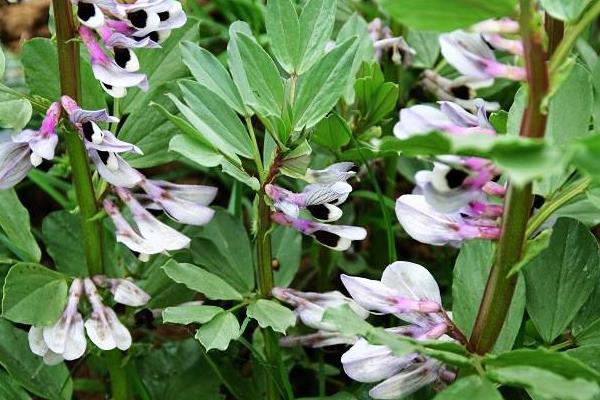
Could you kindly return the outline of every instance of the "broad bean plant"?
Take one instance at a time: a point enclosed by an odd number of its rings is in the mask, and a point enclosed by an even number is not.
[[[20,54],[0,54],[0,206],[0,276],[3,282],[0,327],[0,398],[10,400],[43,399],[163,400],[168,399],[337,399],[476,399],[591,400],[600,398],[600,253],[595,226],[600,224],[600,70],[598,23],[599,0],[377,0],[217,0],[196,2],[169,0],[53,0],[48,24],[53,37],[25,40]]]

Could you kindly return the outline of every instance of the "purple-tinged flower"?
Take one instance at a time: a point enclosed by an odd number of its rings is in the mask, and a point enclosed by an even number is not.
[[[33,166],[30,160],[31,151],[28,145],[24,143],[15,143],[9,134],[0,134],[0,190],[11,188],[25,178]]]
[[[155,254],[164,251],[173,251],[188,247],[190,243],[190,238],[178,232],[178,231],[163,223],[156,218],[141,205],[129,191],[121,187],[116,187],[115,191],[121,200],[127,205],[130,210],[137,229],[141,236],[155,247],[156,251],[147,254]]]
[[[103,12],[101,8],[96,4],[92,1],[88,2],[82,1],[77,1],[77,15],[80,23],[90,28],[95,29],[100,27],[104,25],[105,21],[105,17]]]
[[[127,20],[130,25],[137,30],[133,36],[142,37],[155,32],[168,34],[173,29],[179,28],[185,24],[187,20],[186,15],[180,2],[172,0],[138,1],[134,3],[122,5],[127,15]]]
[[[491,19],[482,21],[472,26],[470,29],[472,32],[481,33],[488,33],[505,34],[518,33],[520,28],[519,23],[509,18],[503,18],[501,19]]]
[[[364,278],[341,275],[342,282],[352,297],[358,304],[367,309],[378,313],[393,314],[399,318],[420,326],[434,326],[444,321],[436,315],[442,310],[439,288],[435,280],[428,270],[420,265],[410,262],[398,261],[389,265],[383,272],[381,281],[372,280]]]
[[[129,278],[126,279],[122,278],[108,278],[101,275],[97,275],[91,278],[95,284],[108,287],[113,296],[115,302],[134,307],[138,307],[147,304],[150,299],[150,295],[140,288]]]
[[[434,131],[440,131],[455,135],[460,135],[476,133],[494,135],[495,131],[487,119],[486,113],[483,103],[479,104],[477,115],[471,114],[460,106],[454,103],[442,101],[439,109],[432,106],[424,105],[415,105],[401,110],[399,122],[395,124],[393,131],[396,137],[402,139],[406,139],[415,135],[425,134]]]
[[[306,209],[315,219],[325,222],[337,221],[342,215],[342,210],[337,206],[346,200],[352,189],[351,185],[345,182],[341,181],[330,184],[313,184],[306,186],[301,193],[295,193],[272,184],[265,185],[265,193],[273,200],[275,208],[294,218],[298,217],[300,209]]]
[[[85,329],[89,338],[97,347],[103,350],[111,350],[117,348],[121,350],[126,350],[131,346],[132,340],[131,335],[127,328],[120,322],[116,314],[111,308],[104,306],[100,297],[92,280],[88,278],[84,278],[84,286],[87,297],[92,307],[92,315],[85,323]]]
[[[146,208],[157,209],[161,209],[172,219],[180,223],[195,225],[204,225],[211,221],[214,215],[214,211],[207,206],[214,200],[217,193],[217,187],[198,185],[184,185],[174,184],[166,181],[143,179],[140,183],[141,188],[146,192],[151,203],[145,206]]]
[[[513,39],[505,39],[502,35],[498,34],[484,34],[483,37],[485,41],[495,49],[503,51],[519,56],[523,56],[524,52],[522,41]]]
[[[45,363],[51,365],[57,364],[63,360],[74,360],[80,358],[85,352],[87,344],[85,337],[83,320],[81,315],[78,310],[78,306],[83,290],[83,284],[81,279],[75,278],[70,287],[68,302],[62,315],[54,325],[45,327],[31,327],[28,336],[30,348],[33,353],[43,357]]]
[[[433,383],[440,378],[444,370],[441,362],[431,359],[425,359],[425,361],[411,363],[407,368],[378,384],[369,391],[369,396],[378,400],[394,400],[403,398],[415,392],[423,387]]]
[[[359,240],[365,240],[368,231],[361,227],[342,225],[330,225],[313,221],[291,217],[279,212],[275,212],[271,214],[272,221],[285,226],[289,226],[297,230],[306,235],[311,236],[321,244],[333,250],[344,251],[350,248],[352,241]]]
[[[340,345],[352,345],[357,341],[357,337],[344,336],[338,332],[333,332],[320,330],[314,333],[305,335],[288,335],[280,339],[279,344],[283,347],[287,347],[304,346],[314,348],[319,348]]]
[[[145,238],[137,231],[129,223],[123,216],[116,205],[108,199],[103,199],[103,205],[105,210],[115,226],[117,242],[121,243],[128,247],[129,249],[142,255],[162,253],[165,250],[162,246],[157,247],[154,242]]]
[[[90,158],[95,165],[98,172],[106,181],[115,186],[129,188],[133,187],[140,183],[144,177],[142,174],[128,164],[124,159],[114,152],[99,151],[90,147],[88,149],[88,154]]]
[[[305,178],[309,183],[328,184],[332,184],[338,182],[345,182],[356,175],[356,171],[352,170],[355,168],[355,164],[351,162],[339,162],[331,165],[324,169],[318,170],[308,169]]]
[[[488,46],[480,34],[476,33],[469,33],[462,31],[456,31],[449,33],[440,35],[439,40],[442,53],[446,60],[463,75],[476,80],[470,84],[472,88],[491,86],[496,78],[500,77],[515,80],[526,80],[526,72],[524,68],[503,64],[497,61],[493,52]]]
[[[55,149],[58,142],[58,137],[56,133],[56,129],[60,118],[61,110],[60,103],[54,101],[49,108],[38,131],[27,129],[11,137],[14,143],[24,143],[28,145],[31,152],[30,157],[31,164],[36,167],[41,164],[43,159],[50,160],[54,158]]]
[[[124,97],[127,93],[127,88],[137,86],[143,90],[148,90],[148,83],[146,75],[128,71],[120,66],[108,56],[99,44],[93,31],[85,26],[81,26],[79,30],[80,36],[87,49],[91,57],[92,68],[95,78],[100,81],[103,88],[107,93],[116,98]]]
[[[381,62],[384,51],[388,50],[392,50],[392,61],[397,64],[402,63],[406,65],[410,65],[416,53],[406,42],[403,37],[394,37],[391,29],[387,26],[385,26],[380,18],[374,18],[368,25],[368,29],[369,35],[373,43],[374,51],[374,56],[377,62]]]
[[[436,72],[431,70],[425,70],[423,74],[423,80],[421,81],[425,89],[437,96],[440,100],[453,102],[466,109],[472,112],[476,112],[482,103],[485,109],[491,111],[497,111],[500,107],[498,102],[488,102],[481,99],[475,99],[476,95],[476,89],[470,86],[474,79],[464,76],[460,76],[454,79],[449,79],[440,75]]]
[[[334,308],[343,305],[348,305],[360,318],[365,319],[369,316],[369,312],[355,302],[338,291],[333,291],[324,293],[308,292],[303,292],[288,288],[275,287],[271,292],[274,297],[295,307],[294,311],[297,316],[306,326],[323,331],[335,331],[337,330],[334,324],[322,321],[324,314],[328,308]]]
[[[440,213],[431,206],[422,195],[402,195],[397,199],[395,209],[397,218],[404,229],[412,238],[426,244],[437,245],[449,244],[457,247],[462,241],[476,238],[497,239],[500,234],[500,228],[491,225],[490,221],[480,221],[464,217],[459,213]]]

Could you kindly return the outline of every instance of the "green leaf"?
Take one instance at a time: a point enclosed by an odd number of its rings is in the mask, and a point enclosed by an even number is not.
[[[34,38],[25,42],[21,55],[21,61],[23,64],[27,86],[31,89],[31,94],[40,96],[52,101],[56,101],[61,95],[59,84],[58,57],[55,43],[49,39],[43,38]],[[94,77],[91,68],[88,55],[83,51],[80,58],[81,91],[83,99],[82,106],[87,109],[100,109],[106,107],[105,99],[105,95],[99,83]]]
[[[66,211],[58,211],[49,214],[43,221],[42,226],[42,233],[48,253],[55,261],[56,269],[66,274],[73,276],[87,276],[87,266],[83,243],[81,239],[83,235],[79,218],[70,212]]]
[[[600,345],[600,284],[596,283],[593,291],[586,302],[579,311],[573,321],[572,328],[572,334],[575,338],[575,342],[580,346],[587,345]]]
[[[440,49],[438,37],[440,36],[437,32],[413,30],[410,30],[406,39],[407,43],[416,53],[412,62],[412,66],[419,68],[432,68],[439,57]]]
[[[551,99],[549,104],[548,117],[545,136],[551,143],[560,145],[571,142],[573,139],[584,136],[588,134],[592,112],[593,94],[590,73],[581,65],[575,64],[568,76]]]
[[[417,135],[404,140],[390,137],[382,140],[379,150],[383,152],[390,151],[396,151],[404,155],[441,155],[446,154],[469,155],[492,159],[498,168],[509,174],[513,183],[523,185],[532,180],[563,169],[574,154],[574,149],[563,149],[551,146],[543,140],[530,139],[509,135],[501,135],[495,136],[479,134],[473,134],[460,136],[452,136],[437,132]],[[597,157],[596,153],[589,157]]]
[[[197,331],[195,337],[204,347],[207,351],[214,349],[224,351],[229,347],[229,343],[239,337],[240,333],[240,326],[236,316],[229,312],[224,312],[218,314],[211,320],[200,327]]]
[[[169,96],[190,123],[202,136],[207,141],[225,154],[236,158],[236,154],[248,158],[252,158],[252,144],[249,136],[238,116],[227,104],[207,88],[193,81],[184,80],[179,84],[185,101],[188,107],[182,106],[173,96]]]
[[[244,105],[240,94],[228,72],[222,64],[213,54],[194,43],[186,41],[180,44],[183,61],[194,77],[197,82],[204,86],[217,95],[239,114],[245,114]]]
[[[279,265],[274,274],[275,286],[286,287],[290,285],[294,278],[300,266],[302,251],[302,236],[298,231],[281,226],[276,226],[271,234],[272,246],[272,253],[274,258],[278,261]]]
[[[294,4],[291,0],[269,0],[266,7],[265,20],[267,34],[273,54],[285,71],[291,74],[298,70],[300,59],[300,28],[299,21]]]
[[[41,259],[41,251],[31,231],[29,214],[27,209],[22,205],[13,189],[7,190],[0,190],[0,228],[4,234],[8,239],[9,243],[2,243],[24,261],[37,262]]]
[[[4,371],[0,371],[0,398],[10,400],[31,400],[31,398],[23,388],[12,378]],[[1,52],[0,55],[1,58]]]
[[[573,22],[577,20],[583,11],[592,0],[580,0],[576,1],[570,0],[541,0],[541,4],[546,12],[557,19],[569,22]]]
[[[356,104],[361,116],[357,130],[360,134],[366,131],[370,128],[378,124],[393,111],[396,110],[399,93],[399,89],[397,84],[390,82],[385,82],[385,78],[378,63],[372,63],[368,64],[363,64],[361,75],[355,82],[354,87],[356,94]]]
[[[0,51],[0,80],[2,80],[3,76],[5,71],[6,63],[5,57],[3,52],[1,48]]]
[[[458,380],[452,384],[446,389],[434,397],[434,400],[463,400],[467,399],[488,400],[502,400],[503,398],[492,383],[485,379],[479,376],[468,376]]]
[[[284,105],[284,88],[282,80],[276,65],[266,51],[253,38],[242,33],[236,33],[237,43],[244,72],[246,74],[249,85],[254,95],[255,100],[251,105],[257,113],[264,117],[273,116],[280,116]]]
[[[449,31],[461,28],[466,28],[473,24],[489,18],[511,16],[515,13],[516,0],[498,0],[494,1],[482,0],[455,0],[451,2],[443,0],[422,0],[417,4],[410,0],[378,0],[384,10],[395,19],[411,28],[416,29],[436,31]]]
[[[591,400],[600,394],[600,388],[597,383],[584,380],[580,378],[570,379],[566,379],[561,376],[541,368],[522,366],[515,366],[495,369],[487,373],[489,377],[493,380],[506,385],[513,386],[522,387],[545,399],[568,400]]]
[[[196,323],[203,324],[209,322],[216,315],[224,311],[221,307],[206,305],[181,305],[183,306],[169,307],[165,309],[162,314],[163,322],[168,323],[186,324]]]
[[[169,143],[169,151],[173,151],[201,166],[209,168],[214,167],[221,164],[223,160],[223,156],[210,147],[204,144],[204,142],[188,135],[182,134],[173,137]]]
[[[244,170],[238,165],[233,164],[228,160],[224,159],[221,164],[223,172],[233,177],[237,180],[245,184],[254,191],[258,192],[260,188],[260,184],[259,180],[255,177],[251,176]]]
[[[475,321],[486,285],[488,276],[494,260],[494,245],[491,241],[475,240],[464,243],[455,264],[452,288],[453,298],[453,320],[469,338],[473,325]],[[494,352],[506,351],[511,349],[518,334],[521,324],[525,307],[525,287],[523,279],[519,279],[508,315],[504,323],[499,337],[494,347]]]
[[[352,64],[357,47],[356,37],[346,41],[321,58],[299,81],[294,109],[294,130],[314,127],[335,105],[343,93],[350,76]]]
[[[294,326],[296,322],[296,315],[289,309],[271,300],[260,299],[257,301],[249,305],[247,309],[247,316],[256,320],[262,328],[271,327],[274,331],[286,334],[287,328]]]
[[[240,53],[237,34],[242,33],[250,37],[252,36],[252,31],[250,27],[247,23],[241,21],[237,21],[230,25],[229,32],[229,40],[227,48],[228,63],[231,74],[235,84],[243,100],[245,109],[245,115],[252,115],[253,113],[249,106],[252,105],[259,103],[258,102],[250,86],[248,79]]]
[[[352,64],[351,72],[344,91],[344,99],[347,104],[353,104],[355,100],[355,91],[354,86],[355,78],[363,63],[373,61],[374,57],[374,53],[373,42],[369,33],[368,23],[358,14],[354,13],[341,28],[336,38],[336,43],[342,43],[347,40],[357,36],[357,49]]]
[[[73,385],[68,368],[63,363],[55,366],[48,366],[44,364],[42,358],[31,353],[28,342],[27,332],[17,328],[4,319],[0,319],[0,353],[0,363],[17,383],[35,395],[45,399],[54,400],[68,400],[72,398]],[[14,400],[7,397],[7,400]]]
[[[600,371],[600,345],[586,345],[576,348],[567,350],[566,353],[570,357],[574,358],[583,363],[597,372]]]
[[[217,209],[214,217],[210,224],[203,227],[201,231],[192,238],[191,251],[195,263],[204,267],[209,271],[219,276],[241,293],[248,294],[254,289],[254,264],[251,244],[241,219],[235,217],[221,209]]]
[[[345,120],[335,113],[332,113],[318,123],[314,132],[311,136],[311,140],[322,146],[323,146],[329,149],[338,149],[348,144],[351,138],[351,133]]]
[[[347,336],[353,336],[357,335],[361,336],[365,336],[374,329],[370,324],[361,318],[346,304],[341,306],[328,308],[325,312],[322,319],[323,322],[329,322],[336,326],[342,335]]]
[[[496,356],[488,356],[484,361],[487,368],[496,368],[516,366],[526,366],[542,368],[570,379],[575,378],[582,378],[586,380],[600,382],[600,372],[594,370],[575,358],[564,352],[555,352],[542,348],[536,349],[519,349]]]
[[[32,108],[31,103],[27,100],[19,98],[3,92],[0,92],[0,126],[6,128],[11,128],[15,131],[20,131],[27,125],[31,118],[32,114]]]
[[[557,336],[561,334],[572,320],[593,291],[596,282],[600,276],[600,259],[598,255],[598,245],[595,238],[583,224],[575,220],[564,218],[560,218],[554,226],[549,246],[536,257],[531,260],[523,270],[526,282],[527,311],[541,336],[547,343],[551,343]],[[552,296],[547,295],[552,292]]]
[[[49,325],[55,322],[63,312],[67,299],[67,283],[63,275],[37,264],[25,263],[18,263],[10,269],[5,281],[3,290],[4,294],[2,301],[2,313],[4,317],[14,322],[39,326]]]
[[[305,5],[300,16],[300,48],[301,60],[298,73],[303,74],[323,55],[326,43],[330,38],[333,30],[335,19],[337,0],[309,0]]]
[[[204,294],[207,298],[215,300],[243,300],[242,295],[221,278],[216,275],[202,269],[194,265],[185,263],[178,263],[172,259],[170,261],[162,267],[168,276],[177,283],[181,283],[191,289]]]

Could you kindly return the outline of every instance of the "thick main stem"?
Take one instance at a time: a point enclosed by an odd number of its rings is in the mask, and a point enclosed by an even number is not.
[[[78,135],[68,128],[63,135],[69,157],[72,173],[72,178],[80,213],[87,265],[89,275],[102,274],[104,270],[102,230],[101,220],[93,218],[99,210],[95,195],[88,158],[82,141]],[[67,0],[53,0],[60,77],[61,93],[69,96],[79,103],[81,102],[80,89],[79,56],[79,47],[77,41],[71,2]],[[129,397],[127,380],[125,371],[121,364],[122,356],[119,351],[115,350],[106,353],[105,359],[107,363],[110,376],[112,399],[117,400],[125,400]]]
[[[492,350],[501,332],[512,301],[517,280],[517,275],[508,277],[509,271],[521,258],[526,239],[526,231],[532,203],[532,184],[521,187],[510,183],[508,188],[502,225],[502,233],[498,243],[494,264],[491,269],[470,341],[477,354],[484,354]],[[535,12],[529,0],[520,0],[521,14],[520,22],[529,87],[528,103],[522,121],[520,135],[525,137],[538,138],[543,137],[546,124],[546,117],[541,111],[542,102],[548,91],[548,72],[546,64],[546,54],[543,48],[541,33],[535,23]]]
[[[100,221],[91,219],[98,213],[98,207],[95,196],[88,160],[84,146],[79,136],[70,130],[66,130],[63,136],[69,157],[72,171],[72,178],[80,213],[87,265],[90,275],[103,273],[103,249],[101,225]],[[53,0],[53,4],[56,27],[56,35],[60,76],[61,94],[71,96],[75,101],[80,102],[79,46],[75,39],[76,31],[73,18],[71,2],[67,0]]]

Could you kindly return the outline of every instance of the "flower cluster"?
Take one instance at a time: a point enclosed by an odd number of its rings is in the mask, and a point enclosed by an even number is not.
[[[74,279],[70,286],[67,304],[61,317],[52,326],[31,326],[28,336],[30,349],[35,354],[42,357],[45,363],[51,365],[57,364],[64,360],[74,360],[83,356],[87,347],[85,333],[94,344],[102,350],[111,350],[117,348],[121,350],[126,350],[131,346],[132,340],[131,335],[127,328],[121,323],[113,309],[104,305],[95,284],[107,288],[112,294],[114,302],[136,307],[145,305],[150,300],[150,296],[128,279],[112,278],[107,278],[103,276],[95,276],[92,278]],[[77,308],[84,292],[92,308],[92,312],[84,324],[83,317]]]
[[[427,244],[438,245],[450,244],[457,245],[466,239],[481,238],[496,239],[500,233],[496,221],[502,214],[503,210],[502,206],[488,201],[488,195],[503,197],[505,188],[493,181],[499,174],[494,165],[488,160],[475,157],[441,156],[434,160],[433,169],[420,171],[415,175],[416,187],[413,194],[400,196],[396,203],[396,214],[405,231],[413,238]],[[394,126],[394,133],[400,140],[437,130],[452,135],[482,134],[491,135],[497,134],[487,118],[485,104],[477,100],[477,114],[472,114],[457,104],[450,102],[442,101],[439,108],[427,105],[418,105],[400,110],[400,121]]]
[[[423,86],[443,100],[455,102],[468,109],[475,109],[472,99],[476,96],[476,89],[491,86],[496,78],[502,78],[521,81],[526,79],[526,73],[523,67],[504,64],[497,60],[495,55],[494,50],[504,51],[515,56],[523,56],[522,41],[508,38],[505,35],[515,35],[519,29],[518,23],[509,19],[484,21],[472,27],[470,32],[460,30],[440,35],[439,40],[441,51],[447,62],[451,65],[460,73],[459,77],[451,79],[446,78],[431,70],[424,71]],[[500,106],[496,103],[488,103],[486,108],[495,110]]]
[[[318,329],[317,333],[300,336],[288,336],[281,339],[281,344],[286,346],[297,345],[319,347],[344,344],[353,346],[340,357],[345,373],[356,381],[368,383],[380,382],[370,390],[369,395],[375,399],[398,399],[409,395],[424,386],[437,381],[443,383],[454,379],[454,373],[448,370],[441,362],[413,353],[399,357],[387,346],[369,344],[365,339],[345,336],[338,332],[335,325],[322,319],[326,309],[346,304],[363,320],[370,314],[392,314],[409,324],[386,329],[391,334],[409,337],[418,340],[453,340],[446,334],[453,334],[455,329],[450,316],[442,307],[439,288],[432,275],[422,266],[408,262],[395,262],[385,269],[380,281],[344,275],[341,276],[342,282],[352,298],[349,298],[338,292],[318,293],[303,293],[291,289],[275,288],[272,294],[277,298],[295,307],[295,312],[300,320],[307,326]]]
[[[311,183],[305,187],[301,193],[295,193],[273,184],[267,184],[264,189],[277,211],[272,213],[272,220],[279,224],[291,227],[306,235],[311,236],[321,244],[334,250],[343,251],[350,248],[352,241],[366,239],[366,230],[360,227],[341,225],[332,225],[325,223],[336,221],[342,217],[342,211],[338,206],[348,198],[352,188],[346,181],[356,174],[351,170],[355,165],[350,162],[342,162],[334,164],[323,170],[307,170],[306,180]],[[316,221],[299,218],[301,210],[306,210]]]
[[[85,1],[76,1],[78,17],[82,25],[79,30],[80,36],[90,55],[93,73],[107,93],[116,98],[124,97],[127,93],[127,88],[137,86],[144,90],[148,89],[147,75],[137,72],[140,68],[140,63],[133,50],[137,48],[155,48],[160,47],[159,43],[168,37],[171,31],[184,25],[187,19],[180,2],[173,0],[138,0],[132,3],[121,3],[111,0],[89,0]]]
[[[58,140],[56,130],[60,117],[61,110],[64,109],[71,123],[77,130],[88,154],[100,176],[112,186],[116,195],[129,209],[133,217],[134,227],[127,221],[112,200],[105,198],[103,202],[105,210],[114,222],[116,228],[117,240],[139,254],[141,259],[145,259],[147,255],[185,248],[189,245],[190,239],[157,219],[148,210],[162,210],[165,214],[178,223],[195,225],[204,225],[212,219],[214,211],[207,206],[215,199],[217,191],[215,187],[199,185],[181,185],[159,180],[149,179],[131,166],[120,155],[127,152],[141,154],[141,150],[135,145],[119,140],[113,133],[100,127],[101,123],[117,123],[118,119],[109,115],[106,110],[83,110],[71,97],[63,96],[60,102],[53,103],[49,109],[39,131],[25,130],[15,135],[3,138],[0,143],[0,189],[12,187],[23,179],[31,168],[40,164],[43,159],[52,160]],[[134,193],[129,190],[138,186],[144,193]]]

